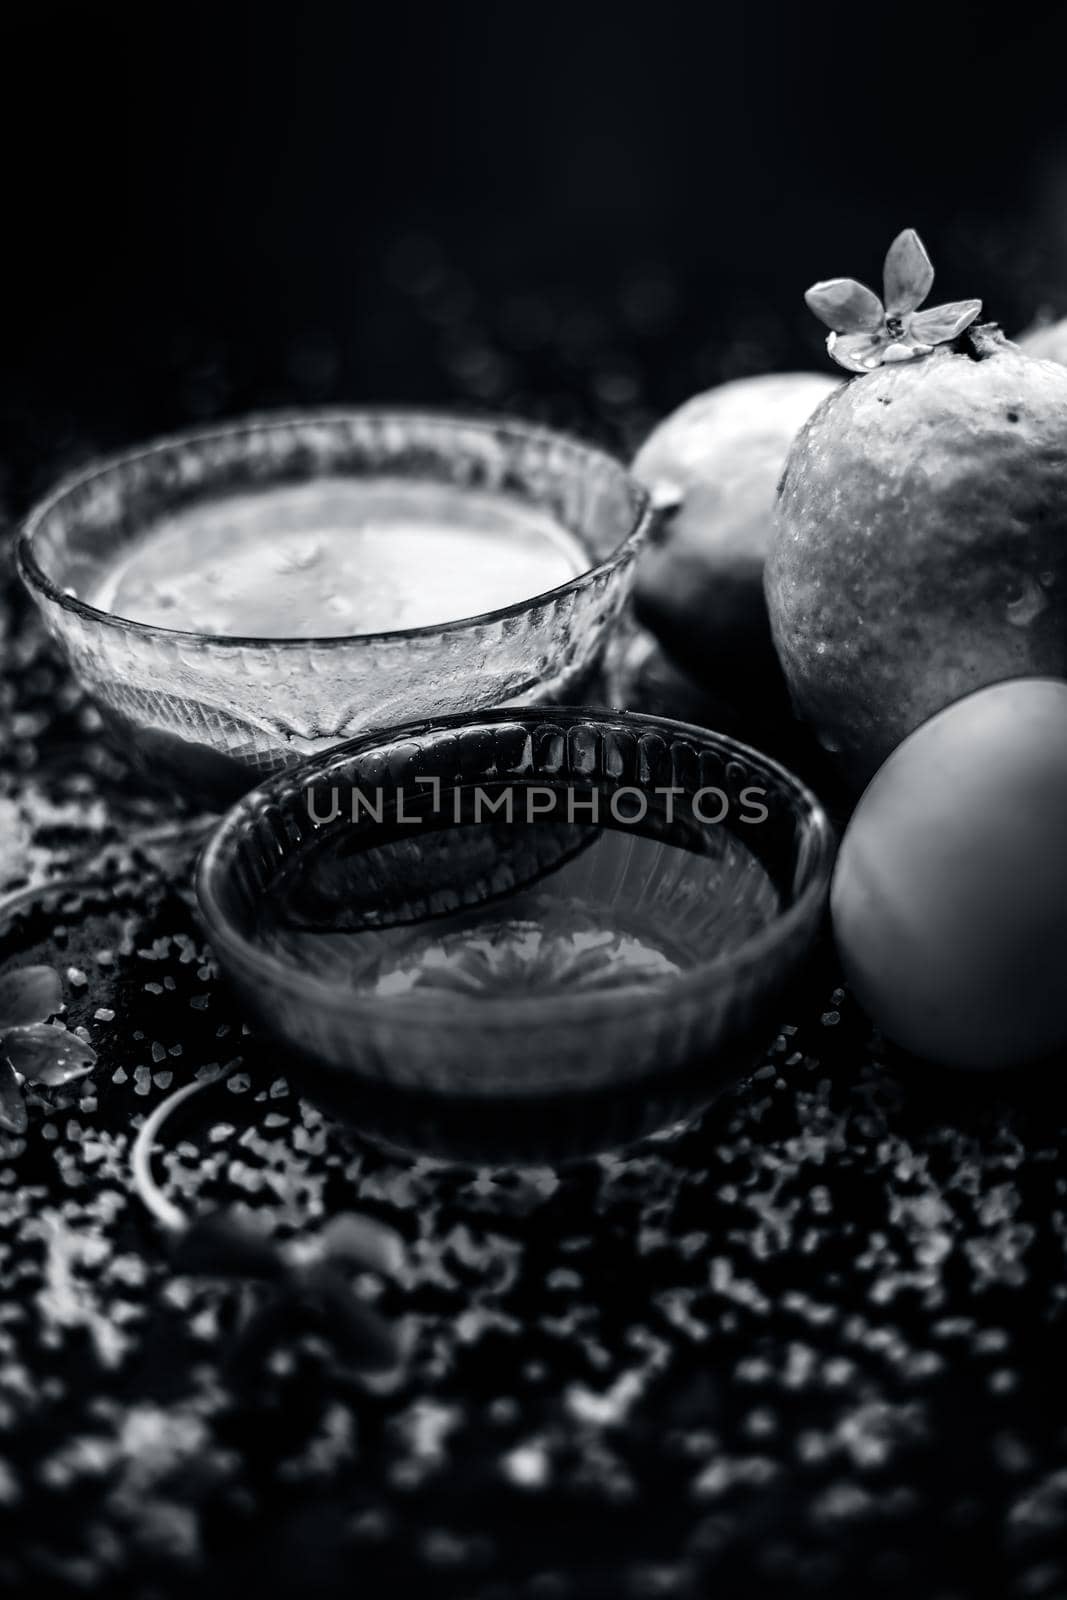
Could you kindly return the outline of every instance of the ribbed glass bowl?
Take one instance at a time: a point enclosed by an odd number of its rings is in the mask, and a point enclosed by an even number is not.
[[[299,1059],[334,1108],[383,1127],[393,1141],[418,1147],[521,1149],[530,1155],[621,1143],[705,1102],[747,1068],[777,1022],[776,1003],[799,968],[820,926],[833,852],[832,831],[815,796],[776,762],[720,734],[658,718],[577,708],[496,709],[417,723],[357,740],[279,776],[244,798],[222,821],[200,860],[197,896],[219,963],[241,993],[259,1030]],[[495,816],[481,827],[439,831],[433,825],[480,790],[496,799],[510,790],[519,818],[530,793],[576,794],[574,818],[533,832]],[[627,813],[651,802],[641,827],[592,828],[581,800],[623,801]],[[396,810],[423,794],[421,821],[400,830]],[[287,909],[264,941],[263,912],[286,898]],[[575,905],[595,935],[575,947]],[[342,869],[318,881],[315,864],[324,853]],[[312,960],[300,942],[321,918]],[[743,809],[758,789],[765,819]],[[524,965],[517,981],[514,952],[521,944]]]
[[[448,415],[328,410],[246,420],[217,430],[169,438],[95,466],[64,483],[30,513],[18,543],[18,568],[51,631],[143,774],[209,803],[227,802],[269,774],[375,726],[491,705],[567,698],[587,678],[628,589],[632,563],[649,524],[648,498],[620,464],[605,453],[544,428],[509,420],[482,421]],[[326,638],[245,638],[188,633],[130,621],[86,602],[119,553],[164,514],[237,493],[328,477],[407,479],[492,492],[550,513],[590,554],[590,569],[560,586],[499,610],[434,626]]]

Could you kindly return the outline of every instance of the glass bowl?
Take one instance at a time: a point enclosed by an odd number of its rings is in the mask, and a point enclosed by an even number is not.
[[[776,1025],[778,1003],[820,928],[833,852],[833,834],[817,799],[778,763],[723,735],[663,719],[583,708],[496,709],[416,723],[354,741],[269,781],[239,802],[221,822],[202,855],[197,886],[202,915],[221,966],[240,992],[260,1030],[301,1062],[306,1081],[336,1109],[400,1145],[467,1155],[572,1155],[625,1142],[701,1105],[747,1069]]]
[[[140,771],[209,804],[227,803],[263,777],[371,727],[486,705],[570,698],[594,669],[601,645],[627,594],[633,561],[651,520],[647,495],[610,455],[546,429],[511,420],[486,421],[446,415],[326,410],[246,420],[214,430],[169,438],[99,464],[64,483],[30,513],[18,543],[18,569],[51,630]],[[162,516],[227,496],[335,477],[409,480],[495,494],[551,514],[589,554],[589,569],[559,586],[497,610],[432,626],[323,638],[263,638],[189,633],[131,621],[86,602],[121,553]]]

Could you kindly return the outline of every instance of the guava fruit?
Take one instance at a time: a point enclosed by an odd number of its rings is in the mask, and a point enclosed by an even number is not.
[[[1051,360],[1067,366],[1067,316],[1057,322],[1048,322],[1037,324],[1018,337],[1017,343],[1024,353],[1036,359]]]
[[[886,260],[886,309],[870,290],[844,279],[814,286],[807,301],[831,326],[830,353],[859,375],[825,400],[800,432],[790,452],[780,488],[776,531],[764,575],[772,632],[795,710],[808,723],[850,787],[859,789],[903,738],[942,707],[987,684],[1021,676],[1067,676],[1067,369],[1023,354],[991,325],[964,332],[981,308],[976,300],[920,313],[933,273],[921,244],[911,231],[898,237]]]
[[[800,426],[839,381],[816,373],[794,372],[756,376],[725,383],[687,401],[653,431],[635,458],[632,470],[665,509],[663,537],[644,551],[635,577],[634,606],[639,619],[656,634],[670,656],[702,682],[745,689],[747,680],[778,676],[763,592],[763,566],[773,530],[775,494],[789,448]]]

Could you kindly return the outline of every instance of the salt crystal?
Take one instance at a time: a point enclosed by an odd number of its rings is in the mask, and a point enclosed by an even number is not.
[[[542,1486],[547,1481],[549,1470],[549,1460],[544,1447],[539,1444],[533,1443],[515,1448],[503,1461],[504,1472],[511,1481],[520,1487],[533,1488]]]

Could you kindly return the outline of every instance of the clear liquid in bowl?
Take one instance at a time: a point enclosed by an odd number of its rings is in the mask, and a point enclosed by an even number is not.
[[[726,828],[695,830],[681,842],[651,835],[634,825],[590,825],[578,821],[482,822],[408,830],[403,837],[363,848],[342,826],[293,856],[259,903],[255,939],[290,965],[374,1000],[434,995],[472,1003],[491,996],[544,997],[655,986],[737,946],[769,923],[780,910],[780,893],[756,854]]]

